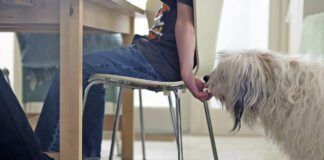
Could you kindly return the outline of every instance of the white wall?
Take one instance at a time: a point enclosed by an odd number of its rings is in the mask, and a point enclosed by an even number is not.
[[[324,1],[322,0],[303,0],[305,1],[304,4],[304,11],[303,9],[304,17],[305,17],[309,15],[315,14],[319,13],[324,12]]]
[[[0,69],[5,68],[9,69],[10,73],[10,81],[12,82],[12,86],[15,82],[13,81],[14,69],[14,62],[13,64],[14,56],[14,34],[10,32],[0,32],[0,45],[1,43],[0,52]]]
[[[9,77],[10,77],[11,86],[18,99],[21,104],[22,100],[22,75],[21,56],[20,51],[17,39],[15,33],[11,32],[0,32],[0,45],[1,43],[0,52],[0,69],[5,68],[9,69],[10,73]]]

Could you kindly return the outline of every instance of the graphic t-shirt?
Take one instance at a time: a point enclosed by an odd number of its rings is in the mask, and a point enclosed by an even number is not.
[[[133,42],[146,58],[153,66],[157,72],[158,72],[164,77],[166,81],[176,81],[181,80],[180,71],[180,66],[175,36],[175,27],[177,16],[177,1],[188,5],[192,7],[193,5],[192,0],[160,0],[164,3],[161,8],[157,13],[154,20],[154,24],[149,33],[148,36],[142,36],[136,35]]]

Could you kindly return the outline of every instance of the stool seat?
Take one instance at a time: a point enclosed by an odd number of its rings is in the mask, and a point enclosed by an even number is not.
[[[108,83],[112,85],[116,85],[118,86],[122,85],[125,87],[131,88],[134,89],[146,89],[154,91],[160,91],[171,90],[171,88],[182,89],[186,88],[183,82],[183,81],[168,82],[156,81],[149,80],[137,78],[122,76],[107,74],[95,74],[90,77],[89,82],[95,81],[99,81]]]

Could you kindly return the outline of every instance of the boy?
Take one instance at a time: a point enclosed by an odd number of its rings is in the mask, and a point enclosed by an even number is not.
[[[83,89],[85,89],[88,80],[91,75],[98,73],[112,74],[159,81],[178,81],[182,79],[187,87],[193,95],[195,97],[202,101],[211,98],[203,89],[205,84],[200,80],[194,77],[192,70],[194,66],[195,36],[195,32],[193,22],[193,4],[192,0],[161,0],[163,4],[162,8],[157,12],[154,25],[147,37],[139,36],[134,36],[133,45],[108,51],[98,52],[85,56],[83,66]],[[104,90],[102,86],[94,86],[89,93],[83,116],[83,159],[100,159],[104,111]],[[40,140],[43,151],[59,151],[59,73],[54,78],[52,85],[45,101],[41,115],[36,128],[36,134]]]

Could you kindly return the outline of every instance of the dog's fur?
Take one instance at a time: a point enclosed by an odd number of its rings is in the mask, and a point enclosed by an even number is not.
[[[324,160],[324,64],[322,60],[317,60],[304,56],[287,56],[275,54],[268,51],[247,50],[245,51],[226,51],[219,53],[219,60],[217,66],[211,75],[207,84],[208,88],[215,97],[220,100],[233,117],[234,121],[234,126],[233,131],[239,130],[241,126],[241,118],[245,124],[251,127],[257,122],[261,122],[267,136],[275,142],[284,153],[292,160]]]

